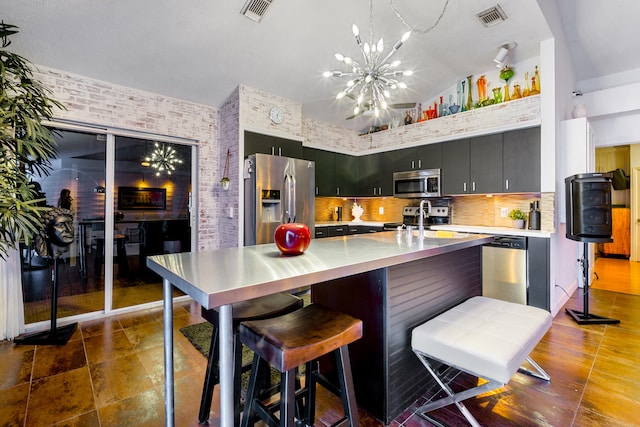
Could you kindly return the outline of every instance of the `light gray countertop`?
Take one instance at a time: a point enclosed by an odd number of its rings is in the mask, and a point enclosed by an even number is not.
[[[467,233],[476,233],[496,235],[515,236],[549,238],[556,232],[552,231],[538,230],[521,229],[505,227],[472,226],[470,225],[459,225],[450,224],[446,225],[432,225],[429,227],[433,230],[451,231]]]
[[[410,239],[394,231],[370,234],[314,239],[305,253],[299,256],[283,256],[274,244],[270,244],[206,251],[151,256],[147,258],[147,266],[197,301],[205,308],[211,308],[248,299],[293,289],[368,271],[387,267],[487,243],[492,237],[478,234],[459,235],[455,238],[425,238],[421,241],[415,235]]]

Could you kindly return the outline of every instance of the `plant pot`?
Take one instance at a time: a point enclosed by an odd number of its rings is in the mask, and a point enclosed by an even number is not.
[[[525,225],[525,220],[523,219],[516,219],[518,220],[513,220],[513,228],[522,229],[524,229]]]

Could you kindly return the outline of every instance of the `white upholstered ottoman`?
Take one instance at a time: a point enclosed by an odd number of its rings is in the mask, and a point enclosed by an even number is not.
[[[447,393],[448,397],[424,405],[418,412],[425,413],[455,403],[469,422],[473,425],[480,425],[460,401],[503,386],[520,368],[525,359],[536,369],[537,373],[524,371],[549,382],[549,375],[529,357],[530,353],[551,326],[552,318],[550,313],[542,309],[485,297],[474,297],[415,328],[412,332],[412,348],[423,364],[440,385]],[[435,360],[457,369],[489,381],[474,388],[457,393],[453,392],[431,365],[430,360]]]

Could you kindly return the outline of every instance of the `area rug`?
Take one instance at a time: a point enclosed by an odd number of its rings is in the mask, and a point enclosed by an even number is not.
[[[208,359],[214,325],[208,322],[204,322],[197,324],[191,325],[181,328],[180,331],[194,346],[204,357]],[[242,352],[242,358],[243,364],[250,364],[253,359],[253,352],[247,347],[243,345]],[[250,372],[245,372],[242,376],[242,383],[241,400],[243,403],[246,393]],[[278,384],[280,381],[280,373],[276,370],[272,368],[271,373],[271,384]],[[300,296],[306,305],[310,304],[310,298],[308,292]],[[305,367],[301,367],[299,371],[299,375],[303,373]]]

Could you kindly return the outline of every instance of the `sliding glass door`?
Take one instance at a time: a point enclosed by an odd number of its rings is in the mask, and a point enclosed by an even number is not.
[[[113,257],[113,305],[114,309],[162,299],[162,280],[146,267],[146,257],[158,254],[191,251],[191,235],[189,206],[191,190],[191,147],[173,143],[117,136],[115,140],[114,199]]]
[[[190,251],[192,242],[191,221],[192,168],[195,146],[181,144],[168,138],[158,139],[114,132],[99,132],[64,129],[56,132],[59,148],[52,172],[48,177],[34,177],[45,195],[47,205],[56,207],[61,195],[70,195],[70,209],[74,214],[75,241],[59,259],[57,271],[58,283],[58,318],[114,310],[162,300],[162,282],[160,277],[146,268],[146,257],[157,254]],[[33,248],[22,248],[25,324],[50,320],[51,296],[51,260],[39,256]]]

